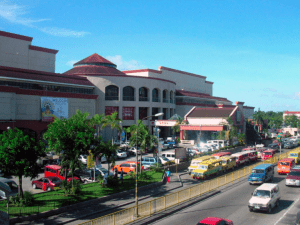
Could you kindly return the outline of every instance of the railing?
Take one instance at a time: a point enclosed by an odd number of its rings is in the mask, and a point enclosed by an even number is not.
[[[268,160],[262,161],[252,165],[222,176],[190,187],[174,193],[172,193],[138,205],[138,217],[136,211],[136,206],[131,207],[117,212],[94,219],[80,224],[81,225],[94,225],[98,224],[102,225],[119,225],[129,223],[144,217],[150,216],[155,213],[168,208],[175,205],[191,199],[202,195],[218,188],[225,185],[232,183],[237,180],[251,174],[252,169],[256,166],[261,164],[268,163],[275,163],[282,159],[287,157],[289,152],[287,152],[278,156],[274,156]]]
[[[147,97],[139,97],[139,101],[149,101],[149,98]]]
[[[123,101],[135,101],[135,97],[133,96],[123,96]]]
[[[164,98],[163,97],[163,102],[166,103],[170,102],[169,101],[168,99]]]
[[[105,100],[119,100],[119,97],[117,96],[105,96]]]
[[[160,98],[154,97],[152,98],[152,102],[160,102]]]

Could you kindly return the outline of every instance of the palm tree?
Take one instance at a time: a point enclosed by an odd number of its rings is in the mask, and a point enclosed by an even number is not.
[[[113,145],[110,140],[106,143],[102,143],[101,150],[102,148],[102,154],[106,157],[108,165],[108,171],[110,171],[110,164],[112,161],[113,165],[115,163],[115,159],[116,158],[112,157],[116,155],[116,151],[118,148],[118,146],[117,145]]]
[[[113,132],[112,139],[112,143],[113,145],[114,131],[116,128],[120,133],[121,131],[120,121],[121,123],[122,121],[122,120],[118,118],[117,119],[118,114],[119,113],[115,112],[110,115],[106,115],[103,121],[102,122],[101,130],[102,129],[106,128],[104,127],[109,127],[111,128]]]

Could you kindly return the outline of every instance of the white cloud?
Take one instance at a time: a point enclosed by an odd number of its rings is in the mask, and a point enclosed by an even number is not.
[[[107,56],[106,58],[110,61],[117,65],[117,69],[122,71],[123,70],[129,70],[142,69],[146,67],[144,65],[140,65],[136,60],[127,61],[123,61],[122,56],[118,55],[114,56]]]
[[[50,19],[32,19],[24,17],[24,15],[28,14],[28,7],[22,6],[15,4],[9,4],[4,1],[5,2],[0,2],[0,17],[1,17],[12,23],[26,25],[24,26],[34,27],[34,25],[32,24],[48,20]]]
[[[73,63],[74,64],[80,60],[71,60],[67,62],[66,65],[73,67]]]
[[[68,37],[72,36],[79,37],[86,36],[84,35],[90,34],[89,32],[81,31],[76,31],[68,29],[63,28],[51,27],[43,27],[45,28],[41,28],[40,30],[48,34],[55,36]]]
[[[37,29],[43,32],[54,36],[67,37],[82,37],[88,34],[90,34],[89,32],[81,31],[76,31],[64,28],[52,27],[41,27],[36,25],[36,23],[38,23],[51,20],[52,19],[32,19],[27,16],[30,12],[29,7],[16,4],[10,4],[5,1],[1,1],[3,2],[0,2],[0,18],[2,18],[10,22],[15,24],[19,24],[33,28]]]

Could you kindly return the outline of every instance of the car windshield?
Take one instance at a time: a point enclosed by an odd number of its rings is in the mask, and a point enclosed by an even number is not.
[[[298,154],[296,153],[290,153],[290,155],[288,156],[293,157],[297,157]]]
[[[287,175],[294,176],[300,176],[300,171],[292,171]]]
[[[87,159],[87,156],[86,155],[82,155],[82,158]]]
[[[52,183],[58,183],[62,181],[60,179],[55,177],[56,178],[48,178],[50,179]]]
[[[269,152],[264,152],[265,155],[271,155],[273,153]]]
[[[264,170],[262,169],[254,169],[253,168],[252,173],[264,173]]]
[[[279,164],[283,166],[289,166],[291,164],[288,162],[280,162]]]
[[[254,196],[264,198],[270,198],[270,191],[264,190],[256,190],[253,195]]]
[[[6,183],[10,188],[11,190],[15,190],[19,188],[18,187],[16,183],[12,181]]]
[[[227,164],[227,160],[223,160],[222,163],[223,164]]]
[[[199,165],[197,168],[197,169],[206,170],[207,170],[207,166],[203,165]]]
[[[194,161],[194,163],[193,161],[191,165],[194,166],[198,166],[196,165],[200,164],[200,161]]]
[[[165,161],[169,161],[169,159],[163,156],[160,158],[163,159]]]

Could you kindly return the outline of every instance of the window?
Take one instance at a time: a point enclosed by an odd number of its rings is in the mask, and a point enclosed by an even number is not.
[[[152,91],[152,102],[160,102],[159,94],[159,90],[156,88],[155,87]]]
[[[105,89],[105,100],[119,100],[119,88],[117,86],[111,85],[109,87],[108,85]]]
[[[130,164],[124,163],[120,165],[122,166],[120,167],[130,167]]]
[[[139,107],[139,119],[143,119],[143,118],[147,117],[148,108],[146,107]]]
[[[123,107],[123,120],[134,120],[134,115],[135,107]]]
[[[164,103],[168,103],[169,101],[169,99],[167,97],[167,90],[164,90],[163,93],[163,101]]]
[[[171,91],[170,94],[170,103],[174,103],[173,98],[173,91]]]
[[[105,115],[110,115],[115,112],[119,113],[119,107],[107,106],[105,108]],[[119,115],[117,115],[117,118],[119,118]]]
[[[123,101],[135,101],[134,90],[134,88],[129,86],[125,87],[123,89]]]
[[[141,87],[139,90],[139,101],[149,101],[148,94],[148,89],[144,87]]]

